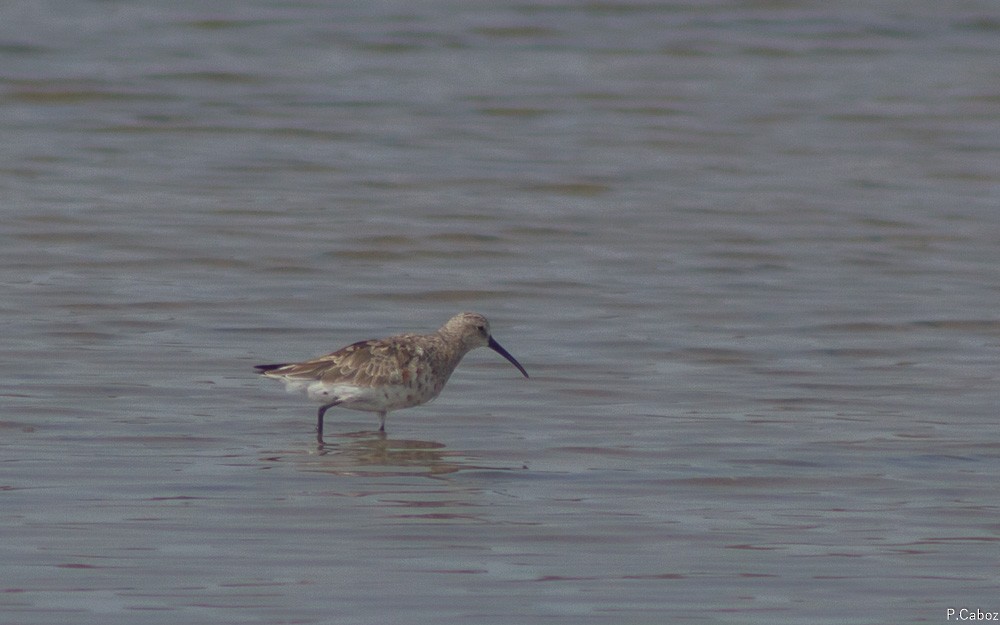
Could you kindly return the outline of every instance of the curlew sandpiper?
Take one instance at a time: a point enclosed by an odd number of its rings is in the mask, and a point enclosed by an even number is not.
[[[527,378],[528,374],[518,361],[491,337],[489,322],[481,314],[466,312],[452,317],[438,331],[428,334],[402,334],[380,339],[356,342],[332,353],[307,361],[288,364],[256,365],[255,369],[265,376],[282,380],[290,392],[304,390],[309,398],[320,403],[317,418],[317,439],[322,445],[324,415],[329,408],[339,405],[348,409],[378,413],[380,430],[384,433],[386,416],[391,411],[423,404],[437,397],[462,358],[472,349],[488,347],[508,360]]]

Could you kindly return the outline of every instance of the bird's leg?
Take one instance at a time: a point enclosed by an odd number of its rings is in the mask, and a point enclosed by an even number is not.
[[[317,439],[318,443],[323,444],[323,426],[325,413],[328,409],[337,405],[341,402],[338,401],[320,406],[317,417]]]
[[[385,422],[387,414],[387,411],[380,411],[378,414],[380,426],[379,429],[380,432],[385,432]]]

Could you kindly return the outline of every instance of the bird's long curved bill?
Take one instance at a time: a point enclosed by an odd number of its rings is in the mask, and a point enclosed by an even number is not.
[[[497,342],[491,337],[488,339],[488,347],[502,356],[517,368],[522,373],[525,378],[529,378],[529,376],[521,364]]]

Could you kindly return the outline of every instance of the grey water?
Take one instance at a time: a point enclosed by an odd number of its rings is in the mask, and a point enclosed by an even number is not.
[[[11,0],[0,7],[0,599],[0,621],[13,624],[94,623],[803,623],[948,622],[947,609],[1000,610],[1000,397],[1000,13],[993,1],[673,2],[199,2]],[[374,415],[333,409],[326,416],[327,445],[314,442],[315,406],[252,374],[252,364],[310,358],[360,339],[432,329],[461,309],[487,314],[497,339],[528,369],[530,381],[487,349],[470,353],[436,402],[391,414],[382,438]]]

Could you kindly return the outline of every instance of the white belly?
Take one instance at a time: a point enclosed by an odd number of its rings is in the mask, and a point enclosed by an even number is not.
[[[440,390],[430,387],[425,391],[406,385],[391,385],[375,387],[362,387],[340,384],[330,384],[319,381],[313,381],[306,384],[293,384],[289,382],[287,386],[288,391],[305,390],[310,399],[322,403],[339,402],[339,407],[362,411],[380,412],[397,410],[425,403],[435,398]]]

